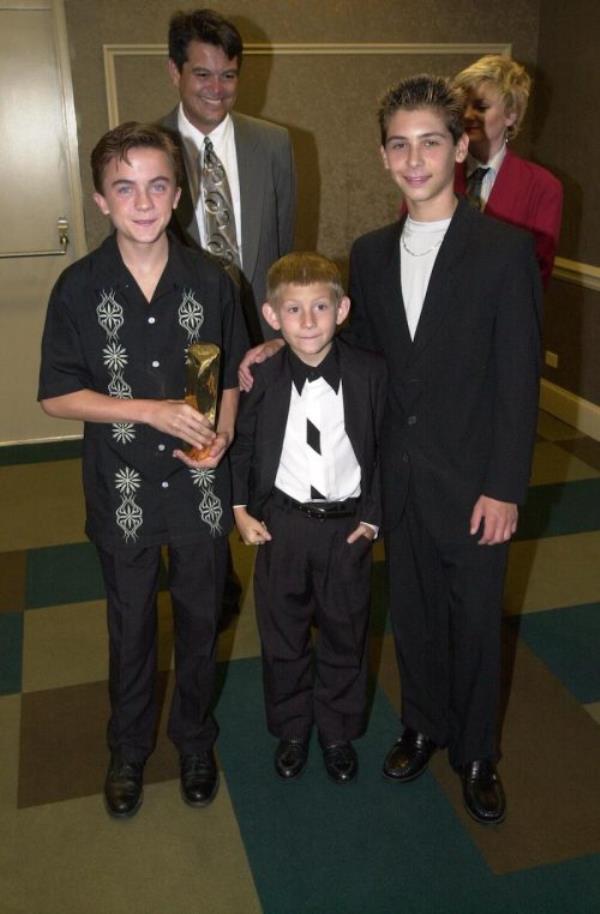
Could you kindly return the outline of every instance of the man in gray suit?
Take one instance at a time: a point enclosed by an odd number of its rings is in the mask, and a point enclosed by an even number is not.
[[[265,300],[266,274],[271,263],[292,249],[295,209],[295,170],[289,133],[280,126],[233,112],[243,51],[242,38],[237,28],[215,11],[203,9],[173,14],[169,30],[169,72],[180,97],[180,104],[163,119],[162,126],[171,132],[182,151],[186,176],[173,227],[188,243],[209,248],[199,175],[205,161],[207,137],[226,173],[235,223],[235,241],[241,272],[231,268],[238,276],[241,300],[252,344],[272,337],[274,333],[262,317],[261,306]]]

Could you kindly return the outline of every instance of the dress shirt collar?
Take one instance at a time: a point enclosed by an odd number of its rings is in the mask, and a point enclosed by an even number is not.
[[[470,154],[467,155],[466,166],[466,175],[468,179],[473,172],[478,168],[489,169],[494,180],[499,171],[506,153],[506,145],[504,142],[501,147],[495,155],[486,163],[481,162]]]
[[[210,136],[211,141],[218,155],[220,156],[220,150],[230,137],[230,133],[233,129],[233,123],[229,114],[208,134],[204,134],[191,123],[184,112],[182,104],[179,104],[177,119],[179,132],[183,140],[187,152],[196,158],[199,151],[203,149],[204,140],[206,136]]]
[[[288,346],[288,353],[293,382],[300,395],[306,381],[312,382],[321,376],[337,394],[341,379],[337,346],[334,340],[331,350],[319,365],[311,366],[303,362]]]

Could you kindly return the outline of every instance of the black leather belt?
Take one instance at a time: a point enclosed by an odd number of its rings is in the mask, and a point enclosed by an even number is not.
[[[299,502],[277,489],[274,489],[271,496],[274,502],[282,507],[291,508],[300,512],[311,518],[321,520],[350,517],[355,515],[358,503],[358,498],[351,498],[343,501],[331,502],[311,501],[313,502]]]

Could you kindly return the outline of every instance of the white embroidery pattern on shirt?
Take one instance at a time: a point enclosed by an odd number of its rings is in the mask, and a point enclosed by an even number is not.
[[[221,533],[220,522],[223,514],[221,501],[215,493],[214,488],[215,475],[214,470],[202,469],[191,469],[190,473],[194,484],[200,488],[202,495],[198,508],[202,521],[208,525],[211,535],[215,536]],[[192,289],[185,291],[178,312],[179,325],[187,332],[187,346],[199,341],[200,330],[204,322],[204,310],[202,305],[196,301]]]
[[[116,511],[116,521],[123,533],[125,541],[137,541],[137,533],[143,522],[143,511],[135,501],[135,495],[141,484],[141,478],[139,473],[131,467],[122,467],[115,475],[115,486],[121,495],[122,500]]]
[[[222,532],[220,524],[222,517],[222,506],[220,500],[214,493],[214,484],[215,472],[211,469],[191,469],[190,473],[193,483],[201,489],[202,496],[199,506],[199,510],[202,521],[208,525],[212,536],[216,536]]]
[[[178,317],[179,323],[186,332],[188,336],[188,345],[198,341],[200,330],[204,322],[204,310],[202,305],[196,301],[192,290],[184,291],[183,297],[178,310]]]
[[[132,389],[122,376],[128,361],[128,357],[125,347],[119,342],[118,333],[124,322],[123,307],[115,300],[115,294],[113,290],[107,292],[103,291],[97,310],[98,322],[107,335],[107,344],[102,353],[104,364],[109,372],[108,392],[110,396],[120,399],[132,399]],[[112,434],[114,439],[122,444],[127,444],[134,440],[136,435],[134,423],[128,422],[112,423]]]

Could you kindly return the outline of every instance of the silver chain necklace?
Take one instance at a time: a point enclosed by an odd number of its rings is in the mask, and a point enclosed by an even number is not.
[[[420,252],[416,252],[410,249],[406,243],[404,233],[401,236],[401,243],[404,250],[410,255],[414,257],[421,257],[431,253],[441,246],[443,239],[443,237],[437,242],[435,244],[424,251]]]

